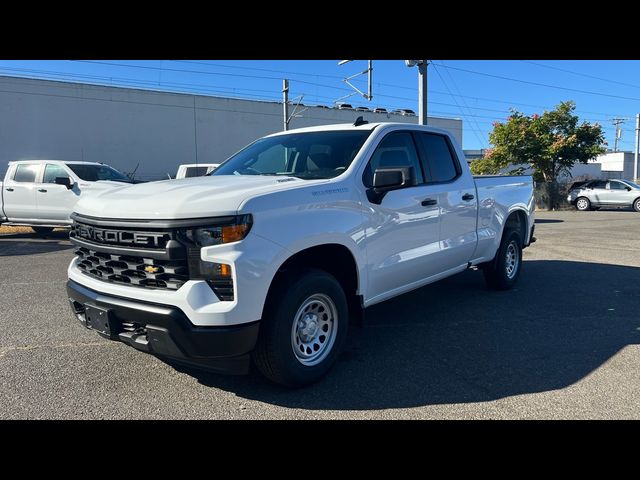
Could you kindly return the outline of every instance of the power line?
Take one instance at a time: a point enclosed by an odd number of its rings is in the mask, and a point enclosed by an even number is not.
[[[106,64],[120,67],[139,68],[155,70],[165,70],[184,73],[195,73],[236,77],[281,80],[281,77],[271,77],[215,72],[207,72],[198,70],[170,69],[153,66],[129,65],[110,62],[92,61],[88,61],[78,60],[77,62]],[[549,106],[537,105],[478,97],[471,96],[457,95],[459,97],[507,104],[528,106],[536,108],[553,108]],[[296,82],[314,86],[334,89],[344,91],[351,91],[348,89],[331,85],[312,82],[308,82],[301,80],[296,80]],[[287,73],[286,71],[267,69],[262,69],[255,67],[229,67],[232,68],[242,68],[247,70],[268,71]],[[610,113],[583,111],[585,110],[577,110],[576,113],[585,113],[597,115],[601,115],[607,118],[614,114]],[[378,85],[409,90],[414,90],[414,88],[397,85],[377,82]],[[416,99],[391,95],[379,94],[380,97],[412,101]],[[445,68],[455,69],[484,75],[493,76],[480,72],[475,72],[445,65],[439,65]],[[500,112],[501,110],[467,106],[467,108],[473,109]],[[430,91],[434,93],[445,95],[451,95],[451,92]],[[187,63],[196,63],[200,64],[213,65],[205,62],[200,62],[180,61]],[[334,78],[341,78],[341,77],[325,75],[316,75]],[[514,79],[509,79],[511,80],[528,83],[526,81]],[[440,103],[442,105],[455,106],[450,104]],[[186,86],[196,84],[182,83]],[[566,88],[564,87],[550,86],[553,88]],[[586,92],[597,94],[597,92]],[[438,104],[435,101],[430,103]]]
[[[80,62],[84,63],[108,65],[129,68],[134,68],[152,70],[156,70],[169,71],[181,73],[190,73],[210,75],[224,76],[246,78],[264,79],[277,80],[281,81],[282,77],[273,77],[232,73],[212,72],[198,70],[176,69],[161,67],[138,65],[130,65],[110,62],[98,61],[76,60],[72,60],[75,62]],[[346,88],[311,82],[300,80],[295,80],[300,83],[345,91],[352,91]]]
[[[493,78],[538,86],[586,94],[614,98],[637,101],[640,101],[640,98],[608,94],[600,92],[596,92],[553,85],[519,79],[497,75],[456,67],[441,65],[442,67],[460,71]]]
[[[584,77],[594,79],[611,83],[640,89],[640,85],[636,85],[609,79],[591,75],[578,72],[544,64],[538,63],[533,61],[521,60],[521,62],[532,64],[541,67],[551,69]]]
[[[256,67],[240,66],[236,66],[221,64],[205,62],[194,61],[184,60],[171,60],[169,61],[180,63],[194,64],[237,69],[255,71],[262,71],[274,73],[279,73],[287,75],[296,75],[312,77],[316,77],[331,78],[335,79],[342,80],[343,77],[337,75],[305,73],[299,72],[285,71],[281,70],[260,68]]]
[[[443,84],[448,91],[450,89],[449,88],[436,65],[434,63],[434,69],[437,74],[441,80]],[[486,146],[486,145],[478,131],[476,131],[472,126],[472,130],[474,134],[478,140],[481,144],[481,145]],[[457,105],[457,101],[453,95],[452,95],[453,100]],[[463,114],[465,114],[464,113],[462,109],[458,104],[458,107]],[[479,128],[477,124],[476,127],[478,127]]]
[[[239,95],[261,99],[268,97],[274,101],[278,101],[280,96],[260,95],[255,95],[247,93],[238,93],[244,91],[251,91],[272,93],[272,90],[258,89],[254,89],[239,87],[215,86],[211,87],[229,90],[233,92],[213,90],[206,87],[202,84],[171,82],[158,82],[147,80],[138,80],[130,78],[81,74],[37,70],[23,69],[4,67],[5,70],[19,71],[42,72],[50,76],[55,73],[66,76],[80,78],[88,78],[109,80],[111,82],[114,80],[124,80],[132,83],[152,85],[154,88],[149,91],[157,91],[156,84],[198,87],[198,90],[223,94],[228,96]],[[186,73],[200,73],[236,77],[246,77],[253,78],[282,80],[278,77],[252,76],[246,75],[226,73],[193,71],[173,69],[164,69],[161,67],[133,65],[127,65],[109,62],[101,62],[83,61],[87,63],[100,63],[109,64],[122,67],[128,67],[141,68],[155,70],[165,70],[176,71]],[[319,83],[296,80],[297,83],[347,91],[347,89]],[[503,118],[495,116],[489,116],[470,114],[461,116],[466,117],[470,117],[474,122],[478,123],[478,118],[485,118],[495,120],[502,120]],[[461,95],[454,95],[445,83],[451,97],[468,98],[504,103],[508,103],[504,101]],[[416,101],[412,98],[390,95],[380,94],[379,97],[403,100]],[[506,114],[503,110],[485,108],[481,107],[470,107],[466,105],[467,109],[491,111],[499,113]],[[460,106],[454,98],[455,105],[443,102],[432,102],[433,104],[447,106],[454,106],[461,110]],[[319,99],[319,98],[332,99],[333,97],[324,96],[315,94],[305,94],[309,97]],[[458,116],[458,113],[445,111],[435,112],[434,113],[449,115]],[[402,108],[404,106],[388,103],[385,106]],[[464,70],[446,65],[439,65],[445,68]],[[174,90],[165,90],[175,92],[176,87],[165,87],[165,89],[174,88]],[[112,83],[108,86],[117,86]],[[623,129],[627,132],[632,130]]]

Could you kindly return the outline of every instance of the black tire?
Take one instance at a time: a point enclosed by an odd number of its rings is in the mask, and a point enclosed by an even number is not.
[[[496,256],[493,261],[483,267],[483,271],[486,282],[489,287],[498,290],[507,290],[512,288],[516,283],[522,268],[522,240],[518,231],[514,230],[508,230],[504,232],[502,240]],[[515,255],[515,271],[508,268],[507,255],[508,251],[511,255]]]
[[[39,235],[44,236],[48,235],[52,233],[54,229],[53,227],[38,227],[32,226],[31,228],[35,233]]]
[[[300,387],[317,381],[327,373],[336,361],[346,338],[349,319],[347,300],[341,285],[332,275],[317,269],[309,269],[291,278],[277,286],[267,300],[264,317],[261,324],[258,342],[253,354],[254,363],[260,372],[271,381],[289,387]],[[317,335],[314,341],[319,345],[317,353],[304,345],[311,345],[314,349],[316,344],[301,344],[301,336],[310,332],[300,327],[309,325],[302,321],[310,321],[312,331]],[[318,312],[328,297],[333,305],[327,303],[329,316],[319,313],[320,317],[313,317],[313,311]],[[310,355],[318,355],[316,365],[311,359],[308,365],[298,358],[307,354],[304,348],[308,348]],[[326,344],[320,342],[325,325],[329,336],[324,336]],[[320,326],[313,318],[322,318],[325,323]],[[306,304],[311,310],[306,315],[302,316],[306,310],[301,309]],[[296,353],[294,344],[303,350]],[[319,299],[320,307],[317,302],[314,307],[314,298]]]
[[[640,197],[636,199],[635,199],[632,206],[633,206],[633,208],[636,212],[640,212]]]
[[[589,211],[591,208],[591,203],[589,199],[585,197],[578,197],[575,202],[576,209],[579,211]]]

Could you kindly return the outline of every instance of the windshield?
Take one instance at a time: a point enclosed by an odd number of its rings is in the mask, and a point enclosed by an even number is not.
[[[633,188],[640,189],[640,185],[637,184],[633,182],[626,180],[620,180],[624,183],[625,183]]]
[[[109,166],[105,165],[79,164],[66,164],[81,180],[88,181],[97,181],[106,180],[123,182],[128,183],[133,183],[132,180],[127,177],[123,174]]]
[[[371,132],[370,130],[345,131],[322,131],[287,134],[259,139],[229,159],[209,175],[215,176],[224,175],[274,175],[293,176],[304,179],[323,179],[336,177],[347,169]]]

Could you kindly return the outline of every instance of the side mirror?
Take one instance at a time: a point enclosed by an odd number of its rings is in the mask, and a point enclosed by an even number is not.
[[[72,188],[73,184],[70,178],[68,177],[56,177],[55,180],[55,184],[59,185],[63,185],[67,187],[66,188],[70,190]]]
[[[379,191],[379,192],[392,190],[402,188],[410,184],[413,177],[411,167],[399,167],[395,168],[379,168],[375,170],[373,178],[373,188]]]
[[[627,186],[625,187],[627,191],[631,191],[632,190],[631,187]]]
[[[368,199],[373,203],[380,204],[386,193],[390,191],[406,187],[412,185],[414,177],[413,167],[393,167],[391,168],[379,168],[375,170],[373,177],[372,187],[367,190]]]

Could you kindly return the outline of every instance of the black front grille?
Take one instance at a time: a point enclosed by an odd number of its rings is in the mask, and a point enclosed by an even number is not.
[[[179,290],[189,279],[198,280],[205,280],[221,301],[234,301],[233,279],[209,273],[203,276],[201,272],[200,248],[195,246],[179,227],[168,225],[156,226],[151,222],[147,225],[132,224],[128,226],[125,221],[114,221],[114,227],[104,225],[108,222],[96,220],[86,220],[79,215],[73,214],[74,223],[69,235],[70,239],[76,248],[77,266],[84,274],[102,281],[143,288],[171,290]]]
[[[113,254],[84,247],[80,247],[74,252],[78,257],[78,267],[84,273],[90,276],[104,281],[148,288],[178,290],[189,278],[185,260],[164,260],[154,259],[137,256]]]

